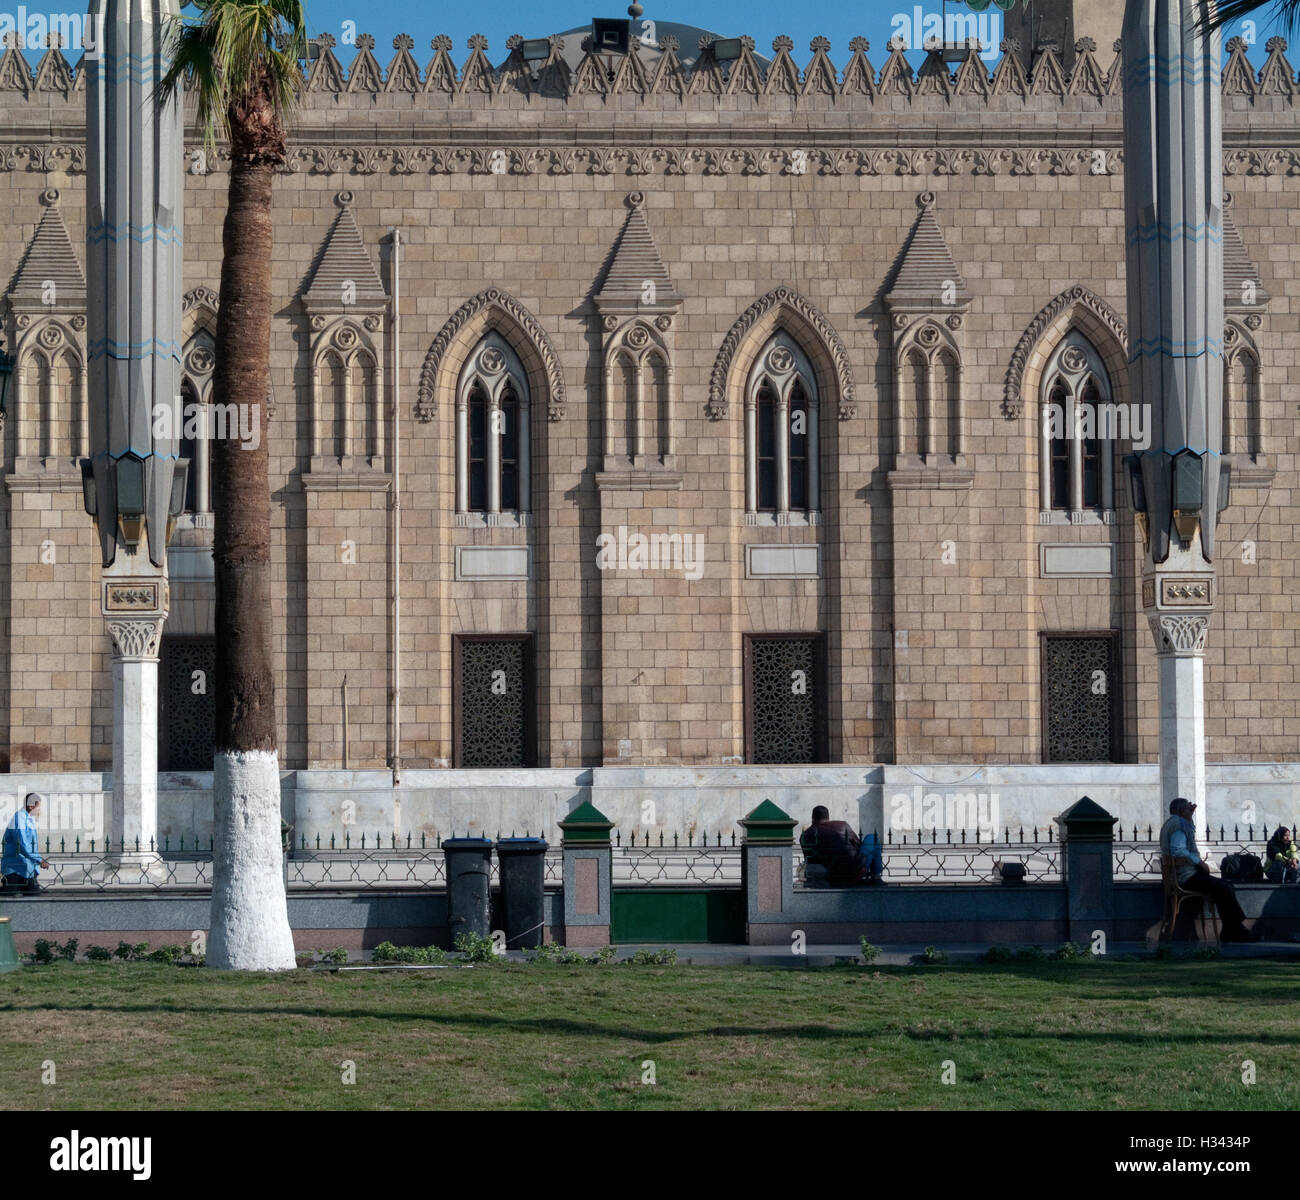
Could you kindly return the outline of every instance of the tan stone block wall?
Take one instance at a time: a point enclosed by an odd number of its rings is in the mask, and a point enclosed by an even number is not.
[[[277,177],[271,452],[281,746],[286,766],[341,764],[339,682],[348,673],[351,764],[387,762],[389,518],[385,492],[304,491],[309,423],[308,321],[296,301],[346,188],[371,256],[390,225],[406,231],[398,418],[401,430],[402,758],[411,767],[451,762],[451,638],[465,632],[532,632],[537,649],[539,763],[559,766],[618,761],[618,741],[633,740],[633,761],[718,763],[743,751],[742,638],[745,633],[822,630],[828,637],[830,755],[842,761],[972,759],[1033,762],[1040,756],[1039,633],[1113,627],[1122,631],[1128,754],[1149,761],[1156,753],[1155,656],[1139,604],[1139,550],[1123,494],[1115,527],[1039,527],[1034,404],[1009,421],[1001,406],[1010,353],[1037,313],[1064,289],[1082,283],[1122,314],[1125,301],[1122,175],[1011,172],[938,174],[927,159],[917,175],[808,172],[670,174],[661,160],[640,176],[626,170],[489,174],[300,169]],[[1285,175],[1234,176],[1234,218],[1272,296],[1262,327],[1265,447],[1276,472],[1271,490],[1238,491],[1221,527],[1220,596],[1206,658],[1208,752],[1212,758],[1296,759],[1300,711],[1296,463],[1300,440],[1285,389],[1300,346],[1294,295],[1300,207]],[[2,494],[0,598],[8,622],[0,662],[9,751],[15,763],[66,717],[49,762],[98,766],[108,754],[107,673],[90,529],[77,492]],[[743,407],[736,377],[726,419],[706,418],[710,371],[731,326],[753,300],[784,283],[820,308],[843,341],[857,388],[855,417],[834,420],[835,397],[823,386],[823,525],[772,531],[745,527]],[[465,300],[490,286],[506,289],[535,317],[553,342],[568,390],[565,416],[547,421],[539,355],[521,348],[534,388],[534,522],[524,530],[458,528],[454,522],[454,378],[478,331],[467,328],[444,358],[431,422],[412,416],[422,361],[440,328]],[[596,493],[602,443],[598,321],[586,301],[619,234],[630,190],[644,191],[649,221],[682,302],[673,325],[680,492]],[[897,446],[888,321],[880,300],[916,217],[920,191],[933,190],[944,235],[974,297],[961,331],[969,491],[888,489]],[[629,578],[595,569],[597,535],[618,525],[704,537],[706,572],[694,585],[667,571]],[[0,192],[15,220],[0,263],[11,275],[40,214],[39,191],[57,185],[68,229],[84,260],[84,175],[20,169],[0,172]],[[218,285],[226,176],[186,176],[186,287]],[[469,584],[453,580],[456,545],[528,543],[537,568],[528,584]],[[1040,580],[1037,550],[1042,541],[1115,542],[1123,568],[1116,580]],[[817,582],[745,580],[744,544],[767,540],[820,542],[824,574]],[[484,139],[530,127],[547,146],[572,135],[572,120],[613,127],[614,114],[584,100],[572,112],[474,111]],[[1115,111],[1063,111],[1055,101],[1016,123],[1073,147],[1094,126],[1103,140],[1118,131]],[[45,528],[68,538],[86,577],[31,574]],[[722,104],[735,128],[774,138],[768,113],[735,98]],[[807,118],[812,144],[843,128],[842,114],[827,106]],[[916,120],[908,101],[883,99],[874,120]],[[337,546],[355,539],[358,564],[339,563]],[[939,542],[956,541],[956,565],[939,563]],[[957,111],[941,131],[970,128],[972,115]],[[894,630],[908,630],[907,658],[894,652]],[[1292,137],[1294,115],[1265,117]],[[7,427],[5,471],[16,452]]]

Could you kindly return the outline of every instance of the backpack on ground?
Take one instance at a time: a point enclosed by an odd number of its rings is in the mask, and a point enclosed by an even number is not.
[[[1223,879],[1230,882],[1243,883],[1265,882],[1265,876],[1260,856],[1248,853],[1236,853],[1224,856],[1221,865],[1221,874]]]

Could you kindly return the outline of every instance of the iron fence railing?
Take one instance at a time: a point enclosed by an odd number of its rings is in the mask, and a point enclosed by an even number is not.
[[[741,880],[741,850],[740,846],[646,847],[619,846],[614,848],[612,862],[612,881],[615,886],[702,886],[739,887]]]
[[[1012,861],[1024,864],[1027,883],[1061,883],[1062,847],[1056,829],[988,832],[951,831],[879,835],[884,881],[897,884],[962,884],[998,882],[1000,865]],[[447,885],[442,837],[412,834],[403,836],[345,832],[327,837],[298,838],[285,860],[286,885],[290,891],[314,890],[441,889]],[[164,838],[160,844],[47,838],[43,853],[50,865],[39,877],[43,889],[209,891],[212,884],[212,841]],[[739,887],[741,880],[742,847],[734,834],[616,833],[612,849],[614,886]],[[1113,854],[1116,881],[1153,881],[1161,878],[1156,826],[1117,829]],[[1262,856],[1271,830],[1249,826],[1220,827],[1200,843],[1202,855],[1217,869],[1224,855],[1245,852]],[[557,837],[546,850],[544,876],[547,887],[563,886],[563,860]],[[803,883],[803,856],[795,851],[795,882]],[[491,860],[491,882],[500,882],[496,855]]]

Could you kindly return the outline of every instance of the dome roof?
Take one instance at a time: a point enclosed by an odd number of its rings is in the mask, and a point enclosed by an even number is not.
[[[676,38],[678,44],[677,55],[679,61],[686,70],[692,69],[699,56],[700,40],[714,41],[726,36],[697,27],[668,21],[637,18],[631,20],[631,36],[639,41],[639,53],[643,62],[652,69],[662,54],[659,45],[663,38],[670,36]],[[576,70],[584,57],[583,40],[592,34],[589,23],[560,33],[564,43],[561,54],[571,69]],[[761,64],[767,60],[756,55]]]

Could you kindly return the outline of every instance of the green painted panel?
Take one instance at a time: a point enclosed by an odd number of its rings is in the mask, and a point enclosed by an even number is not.
[[[613,889],[611,900],[611,940],[614,944],[641,943],[743,943],[745,939],[745,904],[743,891],[739,889],[687,889],[652,887]]]

